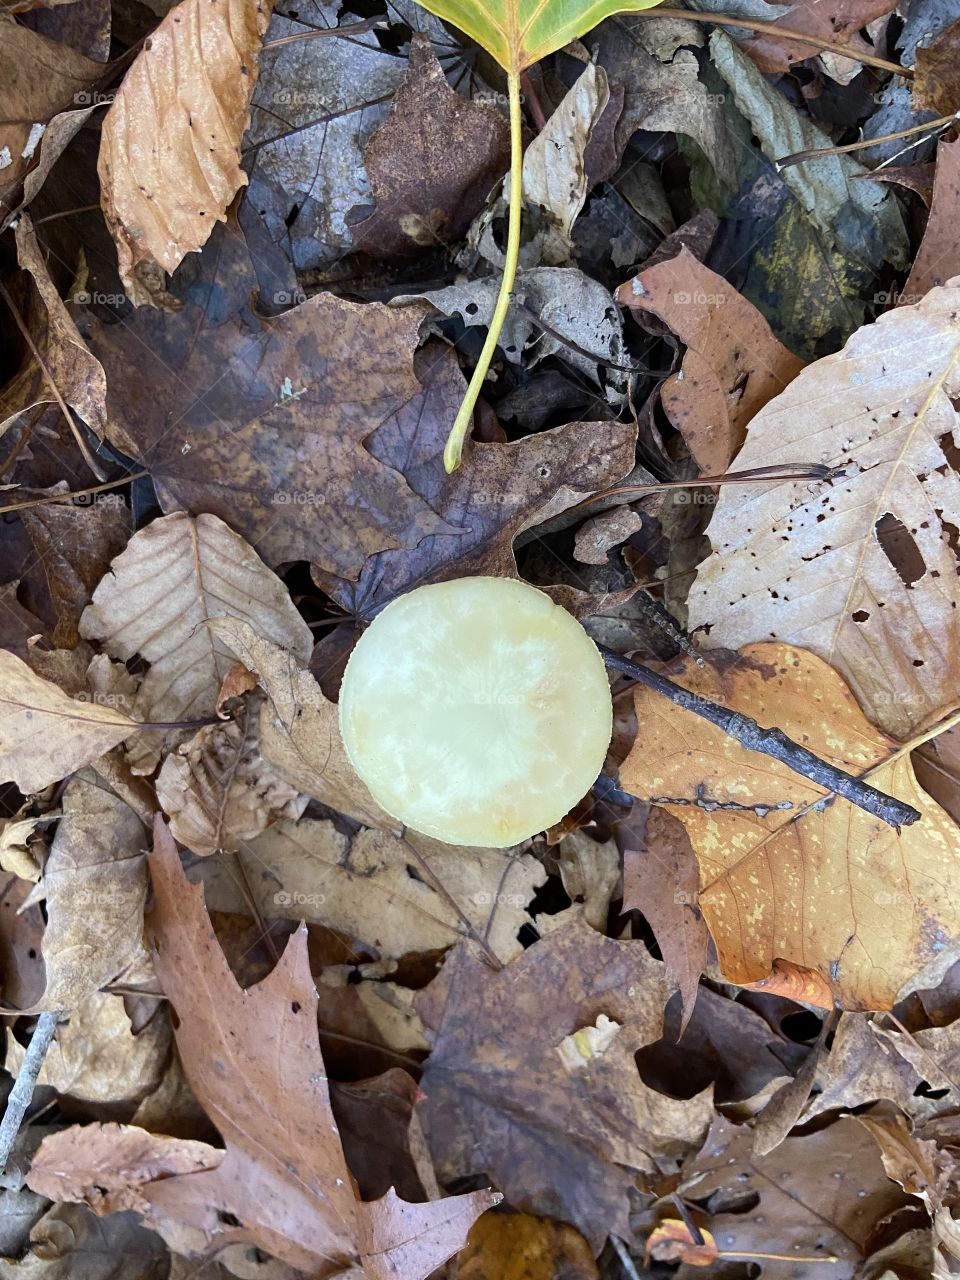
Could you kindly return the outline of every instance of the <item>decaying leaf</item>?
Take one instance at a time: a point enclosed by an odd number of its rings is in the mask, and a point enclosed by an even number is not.
[[[640,1079],[633,1056],[638,1048],[659,1038],[668,986],[664,969],[640,944],[606,939],[581,920],[547,935],[501,971],[494,974],[464,942],[449,955],[439,976],[416,1003],[435,1040],[420,1088],[426,1096],[419,1109],[441,1179],[486,1173],[514,1206],[532,1214],[545,1211],[576,1226],[597,1249],[608,1232],[625,1233],[628,1214],[628,1190],[657,1157],[677,1156],[701,1139],[712,1110],[709,1091],[683,1103],[648,1088]],[[562,1041],[595,1024],[601,1014],[620,1028],[604,1050],[587,1057],[575,1071],[567,1068],[559,1050]]]
[[[140,719],[167,723],[194,719],[214,712],[221,681],[234,660],[206,624],[211,618],[231,617],[248,623],[264,636],[295,653],[305,664],[312,649],[312,635],[294,607],[282,583],[243,540],[216,516],[175,514],[156,520],[135,534],[97,588],[79,623],[82,636],[101,641],[112,655],[125,661],[137,653],[151,664],[136,696],[135,709]],[[150,773],[156,762],[156,747],[144,739],[137,744],[136,768]]]
[[[396,822],[379,807],[349,761],[340,737],[337,705],[326,699],[313,676],[299,666],[293,654],[260,636],[249,624],[237,618],[223,617],[208,624],[210,632],[248,669],[255,672],[268,698],[260,713],[260,749],[264,759],[300,792],[328,804],[370,826],[396,827]]]
[[[917,303],[930,289],[944,284],[960,272],[960,254],[957,250],[955,219],[957,204],[960,199],[960,138],[952,141],[941,140],[938,147],[931,209],[924,235],[899,301],[906,305]]]
[[[36,792],[90,763],[138,731],[137,722],[113,708],[72,698],[53,683],[34,674],[26,663],[4,649],[0,651],[0,778],[14,781],[25,794]]]
[[[960,703],[960,633],[952,620],[959,595],[954,529],[960,526],[960,486],[954,464],[960,433],[953,403],[960,387],[960,285],[932,290],[917,306],[898,308],[857,332],[842,351],[807,368],[753,419],[737,468],[802,461],[840,469],[835,477],[819,482],[757,485],[747,493],[722,493],[708,531],[713,551],[700,568],[689,598],[690,629],[710,625],[708,645],[734,648],[763,637],[801,645],[817,653],[847,680],[868,718],[900,739]]]
[[[299,818],[308,799],[284,781],[262,757],[260,746],[260,710],[261,699],[252,699],[228,723],[207,726],[165,759],[156,782],[158,801],[167,815],[174,838],[197,854],[206,855],[221,851],[233,852],[279,820]]]
[[[641,321],[647,311],[668,325],[686,347],[680,371],[668,378],[660,389],[661,403],[671,423],[680,432],[703,474],[714,475],[724,472],[744,442],[747,426],[760,409],[790,383],[804,365],[775,338],[763,316],[720,276],[714,274],[683,247],[678,255],[641,272],[617,291],[617,302],[630,308]]]
[[[483,1215],[471,1230],[466,1245],[457,1258],[458,1280],[550,1280],[562,1276],[564,1280],[598,1280],[599,1274],[592,1250],[580,1234],[568,1225],[548,1219],[513,1213],[498,1213]]]
[[[163,296],[162,272],[173,272],[186,254],[201,248],[247,178],[240,166],[239,143],[249,120],[250,103],[258,72],[258,55],[271,10],[269,0],[181,0],[155,29],[124,78],[104,120],[98,166],[102,188],[102,209],[117,246],[120,276],[132,302],[155,305]]]
[[[242,846],[247,879],[263,915],[320,923],[372,946],[382,959],[395,959],[409,953],[439,950],[453,944],[469,929],[484,938],[493,953],[505,963],[523,950],[517,937],[521,927],[534,925],[527,908],[546,876],[537,860],[518,851],[456,847],[409,832],[401,838],[388,832],[367,830],[349,839],[330,822],[303,820],[298,823],[283,822]],[[235,912],[245,908],[233,881],[203,867],[198,870],[210,909]]]
[[[880,765],[870,783],[918,807],[922,821],[899,832],[839,798],[817,806],[825,791],[776,762],[753,753],[685,708],[643,689],[634,694],[641,733],[621,769],[622,785],[637,796],[663,805],[685,824],[700,864],[699,904],[716,943],[723,972],[729,980],[746,984],[764,978],[779,960],[813,971],[824,997],[811,992],[803,999],[832,1004],[831,995],[849,1009],[890,1008],[909,979],[935,959],[960,929],[960,908],[950,887],[960,853],[960,836],[954,823],[920,790],[907,754],[895,757],[896,744],[868,723],[842,679],[813,654],[778,643],[754,644],[709,666],[684,658],[674,678],[695,697],[705,696],[769,726],[773,724],[820,756],[857,775]]]
[[[350,232],[358,247],[376,256],[406,256],[461,239],[492,185],[509,164],[509,140],[507,122],[491,103],[466,100],[448,86],[441,65],[423,37],[413,40],[406,80],[394,96],[390,114],[365,148],[364,160],[376,208],[362,220],[351,223]]]
[[[230,971],[203,907],[202,889],[187,885],[172,838],[158,818],[151,869],[157,905],[148,922],[158,976],[177,1014],[177,1041],[190,1087],[216,1123],[226,1144],[225,1153],[199,1143],[147,1135],[134,1127],[97,1135],[96,1129],[66,1130],[40,1148],[28,1180],[35,1190],[57,1186],[57,1198],[83,1200],[102,1213],[133,1206],[178,1251],[196,1255],[235,1242],[251,1243],[319,1279],[352,1269],[371,1280],[400,1275],[423,1279],[461,1246],[474,1219],[499,1197],[484,1191],[415,1206],[402,1201],[392,1191],[374,1203],[359,1202],[342,1152],[317,1039],[316,996],[307,961],[305,932],[297,933],[274,971],[259,985],[242,991]],[[235,1049],[240,1042],[248,1048],[241,1059]]]

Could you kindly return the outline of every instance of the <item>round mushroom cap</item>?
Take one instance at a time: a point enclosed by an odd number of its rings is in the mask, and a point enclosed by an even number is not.
[[[378,803],[399,821],[417,831],[450,843],[494,847],[511,846],[559,821],[590,789],[600,772],[612,733],[612,700],[604,663],[593,641],[575,618],[537,588],[516,580],[493,577],[469,577],[415,589],[391,603],[370,625],[351,654],[342,683],[339,707],[341,735],[350,760]]]

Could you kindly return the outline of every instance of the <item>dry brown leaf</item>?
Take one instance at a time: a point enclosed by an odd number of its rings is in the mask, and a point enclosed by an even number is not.
[[[749,983],[765,978],[779,961],[813,971],[817,989],[801,986],[803,1000],[830,1005],[833,997],[849,1009],[891,1008],[900,990],[960,933],[960,903],[951,889],[960,848],[958,827],[920,790],[907,754],[871,775],[871,784],[919,808],[922,821],[899,832],[840,798],[813,809],[825,791],[769,757],[756,754],[684,707],[643,689],[636,692],[638,739],[621,769],[622,786],[635,795],[661,803],[685,825],[700,863],[699,904],[715,941],[724,975],[732,982]],[[711,666],[686,658],[671,677],[684,687],[767,725],[775,725],[819,756],[857,775],[891,758],[897,745],[868,723],[841,678],[813,654],[780,643],[751,645]]]
[[[958,70],[958,58],[960,54],[960,21],[956,21],[938,33],[929,44],[918,44],[916,49],[915,76],[911,84],[911,91],[915,109],[932,111],[939,115],[948,115],[958,110],[960,103],[960,74]]]
[[[930,213],[921,243],[899,301],[906,305],[918,303],[932,288],[943,285],[960,271],[960,260],[956,232],[956,211],[960,197],[960,137],[951,141],[941,140],[938,146]]]
[[[18,264],[32,277],[35,290],[25,311],[24,319],[60,396],[99,435],[104,434],[106,381],[102,367],[83,342],[75,323],[52,280],[29,216],[23,212],[18,219],[15,231]],[[32,352],[27,351],[21,372],[0,392],[0,433],[22,412],[35,406],[56,402],[56,393]]]
[[[364,161],[376,207],[366,218],[349,226],[356,245],[376,258],[412,255],[461,238],[492,187],[509,165],[509,132],[505,118],[491,102],[465,100],[447,84],[441,65],[424,37],[416,37],[411,45],[407,75],[393,99],[390,113],[364,150]]]
[[[513,1213],[484,1214],[471,1230],[466,1245],[456,1259],[457,1280],[558,1280],[598,1280],[599,1274],[592,1250],[582,1236],[570,1226],[543,1218]]]
[[[310,672],[301,669],[293,655],[260,636],[245,622],[224,616],[209,624],[209,630],[250,670],[255,672],[268,698],[260,713],[260,743],[263,757],[296,789],[368,825],[395,829],[398,823],[378,806],[348,760],[340,737],[337,706],[326,699]]]
[[[708,646],[734,649],[763,637],[801,645],[819,655],[846,679],[867,717],[900,740],[960,701],[960,633],[953,613],[960,599],[955,530],[960,527],[960,480],[955,469],[960,432],[951,398],[960,394],[960,280],[956,285],[932,290],[918,305],[895,309],[853,335],[843,350],[808,367],[754,418],[736,462],[737,469],[805,461],[843,469],[845,475],[817,482],[759,484],[746,493],[722,491],[708,533],[714,551],[701,566],[689,597],[689,629],[709,627]]]
[[[24,1009],[33,1006],[42,996],[45,984],[44,964],[40,954],[45,921],[38,905],[29,906],[27,900],[31,887],[30,883],[11,874],[0,875],[0,973],[3,1001],[12,1009]]]
[[[170,1023],[165,1016],[155,1017],[141,1033],[135,1036],[121,996],[94,991],[79,1002],[58,1025],[56,1038],[49,1048],[38,1076],[38,1083],[53,1087],[59,1096],[92,1107],[96,1114],[128,1118],[132,1116],[139,1102],[157,1087],[164,1072],[171,1042]],[[25,1050],[11,1035],[7,1041],[5,1068],[15,1076],[23,1062]]]
[[[25,663],[6,650],[0,650],[0,779],[14,781],[24,794],[36,792],[90,763],[137,731],[137,722],[108,706],[99,706],[71,697],[56,685],[34,674]]]
[[[822,54],[822,61],[829,75],[845,84],[861,70],[861,64],[854,59],[857,52],[875,53],[873,46],[858,35],[862,28],[896,8],[896,0],[793,0],[782,16],[773,21],[788,30],[810,35],[815,42],[809,45],[792,39],[781,39],[771,32],[753,36],[742,45],[765,74],[783,73],[793,64]],[[849,45],[854,58],[846,59],[823,51],[820,40]]]
[[[520,953],[519,930],[534,923],[526,909],[547,877],[539,861],[513,850],[460,848],[408,831],[402,839],[383,831],[362,831],[350,840],[329,821],[302,820],[298,823],[282,822],[242,846],[245,874],[264,916],[320,923],[374,947],[382,959],[398,958],[410,952],[441,950],[458,941],[470,925],[504,963]],[[232,879],[213,866],[199,869],[210,908],[226,912],[246,909]]]
[[[135,534],[97,588],[79,623],[82,636],[101,641],[112,655],[125,661],[138,654],[151,664],[138,691],[135,707],[139,719],[163,722],[177,722],[213,714],[221,683],[234,659],[205,623],[211,618],[230,617],[249,623],[257,632],[291,651],[305,664],[312,649],[312,634],[294,607],[284,586],[244,540],[214,515],[177,513],[156,520]],[[149,773],[156,766],[157,734],[136,743],[137,770]]]
[[[152,32],[124,78],[103,122],[98,166],[103,213],[117,245],[120,276],[134,304],[156,304],[162,289],[162,272],[173,272],[185,254],[201,248],[247,178],[240,166],[240,141],[250,119],[250,102],[257,79],[260,47],[272,6],[269,0],[181,0]]]
[[[280,819],[298,819],[309,799],[281,779],[260,753],[260,713],[263,696],[249,700],[229,723],[206,726],[165,759],[156,781],[157,797],[169,821],[174,838],[200,856],[220,851],[233,852]]]
[[[863,1274],[862,1267],[876,1224],[906,1202],[902,1192],[886,1177],[873,1142],[853,1118],[844,1118],[820,1132],[788,1139],[767,1156],[759,1159],[753,1155],[751,1127],[734,1125],[718,1116],[700,1153],[683,1167],[679,1193],[718,1207],[705,1221],[722,1253],[734,1256],[745,1253],[755,1260],[764,1253],[789,1258],[786,1270],[782,1261],[771,1260],[766,1275],[787,1274],[794,1280],[814,1280],[827,1274],[834,1280],[853,1280]]]
[[[938,1108],[938,1104],[918,1094],[918,1087],[925,1076],[894,1050],[896,1046],[877,1033],[876,1024],[863,1014],[843,1014],[839,1021],[828,1054],[822,1055],[816,1074],[817,1093],[811,1098],[803,1114],[804,1122],[832,1110],[849,1111],[883,1099],[891,1101],[912,1118],[922,1119]]]
[[[142,955],[143,913],[147,891],[144,828],[134,811],[108,789],[91,770],[72,778],[63,796],[63,814],[35,897],[45,897],[48,921],[42,942],[48,985],[37,1007],[51,1010],[75,1008],[86,996],[108,983]]]
[[[637,942],[620,943],[600,935],[581,919],[544,937],[498,973],[491,970],[469,944],[460,944],[447,958],[440,974],[417,999],[417,1007],[435,1037],[421,1085],[425,1098],[419,1109],[441,1181],[483,1174],[492,1178],[516,1208],[569,1221],[599,1250],[608,1233],[627,1234],[630,1191],[642,1170],[652,1171],[655,1159],[677,1156],[701,1141],[712,1112],[710,1090],[682,1102],[649,1088],[640,1080],[633,1056],[639,1047],[659,1039],[669,987],[663,967]],[[593,1051],[594,1036],[579,1034],[596,1027],[601,1016],[618,1026],[604,1051]],[[573,1070],[565,1066],[559,1046],[572,1036],[580,1061]]]
[[[707,268],[684,246],[676,256],[644,270],[619,288],[616,301],[632,310],[642,324],[643,313],[651,313],[668,326],[686,346],[680,371],[667,379],[660,389],[661,402],[669,420],[682,436],[703,474],[716,475],[726,471],[744,440],[748,423],[766,403],[784,389],[802,369],[804,364],[776,339],[763,315],[724,279]]]
[[[16,207],[18,186],[29,167],[44,127],[55,114],[86,100],[87,91],[104,74],[103,64],[88,59],[67,46],[49,39],[18,23],[7,13],[0,16],[0,183],[0,212],[4,215]]]
[[[290,941],[276,969],[259,985],[242,991],[231,973],[204,908],[202,889],[187,884],[172,837],[158,817],[151,867],[157,905],[148,922],[158,975],[177,1016],[177,1042],[189,1085],[222,1134],[226,1151],[128,1129],[98,1142],[90,1127],[65,1131],[39,1150],[29,1179],[36,1190],[56,1185],[58,1199],[84,1199],[99,1212],[133,1206],[177,1251],[198,1254],[236,1242],[254,1245],[319,1279],[353,1269],[370,1280],[425,1277],[460,1248],[474,1219],[500,1197],[487,1191],[416,1205],[401,1201],[392,1191],[377,1202],[363,1204],[357,1198],[330,1108],[327,1079],[317,1040],[316,995],[308,965],[305,929]],[[182,1177],[191,1160],[198,1171]]]

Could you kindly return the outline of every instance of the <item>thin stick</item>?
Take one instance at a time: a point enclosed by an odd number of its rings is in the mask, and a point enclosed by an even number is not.
[[[495,352],[507,313],[516,276],[519,257],[522,205],[522,176],[523,158],[520,78],[517,72],[508,73],[511,141],[508,238],[502,279],[496,304],[483,348],[447,441],[444,452],[444,466],[449,474],[460,466],[464,442],[470,428],[473,412]]]
[[[769,756],[826,790],[842,797],[896,829],[916,822],[922,815],[913,807],[874,788],[862,780],[822,760],[812,752],[796,743],[778,728],[763,728],[750,718],[721,706],[698,694],[694,694],[644,666],[620,656],[602,645],[597,645],[607,666],[633,679],[720,728],[746,748]]]
[[[869,54],[855,51],[840,43],[827,41],[811,35],[780,27],[779,24],[718,13],[701,13],[680,9],[660,7],[630,13],[633,17],[648,18],[666,17],[713,24],[719,26],[731,26],[746,29],[754,32],[801,43],[848,58],[853,61],[895,74],[909,79],[914,77],[914,70]]]
[[[774,162],[778,173],[790,166],[827,156],[844,154],[876,146],[885,142],[894,141],[917,134],[933,133],[943,129],[960,119],[960,110],[948,115],[894,132],[871,138],[864,138],[852,143],[824,148],[815,148],[806,150],[783,157]]]
[[[76,491],[68,491],[61,494],[49,495],[12,504],[0,504],[0,515],[10,511],[29,509],[42,505],[53,503],[69,502],[78,497],[89,495],[120,487],[137,479],[145,477],[150,474],[146,469],[141,471],[129,473],[120,478]]]
[[[5,1172],[12,1150],[28,1107],[32,1099],[38,1075],[51,1042],[59,1019],[63,1016],[63,1011],[53,1011],[40,1014],[14,1085],[8,1097],[6,1107],[0,1127],[0,1173]]]
[[[715,487],[725,484],[766,482],[770,480],[786,481],[823,480],[830,477],[831,469],[820,464],[777,464],[714,476],[703,476],[693,479],[651,482],[614,486],[605,490],[598,491],[570,507],[567,512],[586,506],[590,506],[608,498],[632,494],[642,495],[665,490],[704,487]]]
[[[372,18],[361,22],[340,27],[328,28],[317,28],[304,32],[296,33],[265,42],[261,47],[261,53],[294,43],[317,38],[328,37],[342,38],[364,33],[383,23],[383,18]]]
[[[611,1234],[610,1237],[611,1242],[618,1256],[620,1262],[629,1280],[640,1280],[639,1274],[633,1261],[623,1241],[615,1234]]]

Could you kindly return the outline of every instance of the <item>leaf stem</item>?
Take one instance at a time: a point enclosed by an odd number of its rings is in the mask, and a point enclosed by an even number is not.
[[[475,369],[449,435],[444,452],[444,466],[449,474],[460,466],[464,442],[471,425],[473,412],[496,349],[509,306],[518,266],[522,210],[522,175],[523,157],[520,76],[518,71],[508,71],[511,142],[508,237],[502,278],[496,304],[486,338]]]

